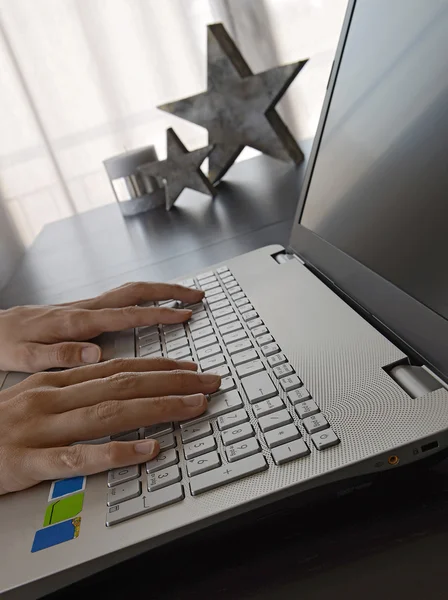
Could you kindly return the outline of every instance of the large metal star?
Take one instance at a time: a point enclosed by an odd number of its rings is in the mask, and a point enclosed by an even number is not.
[[[206,128],[209,133],[209,141],[214,147],[209,160],[209,177],[212,182],[219,181],[246,145],[254,148],[268,155],[281,160],[292,160],[299,164],[303,159],[303,154],[291,133],[274,108],[296,76],[307,62],[306,60],[270,69],[264,72],[254,75],[222,24],[208,25],[208,80],[207,91],[184,99],[157,107]]]
[[[166,210],[170,210],[183,190],[183,189],[188,188],[213,196],[216,194],[216,190],[200,169],[200,166],[209,155],[213,148],[212,145],[189,152],[171,127],[167,132],[167,158],[166,160],[149,163],[138,168],[143,174],[156,177],[160,185],[165,185]]]

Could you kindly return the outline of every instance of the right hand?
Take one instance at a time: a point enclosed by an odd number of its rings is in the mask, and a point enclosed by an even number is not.
[[[140,359],[114,360],[95,365],[64,371],[37,374],[0,393],[0,494],[21,490],[33,486],[42,481],[58,479],[80,475],[88,475],[114,468],[138,464],[152,459],[160,452],[157,440],[142,440],[134,442],[111,442],[103,444],[73,444],[79,441],[90,440],[158,423],[183,420],[203,414],[207,407],[207,395],[219,390],[221,378],[212,374],[196,373],[197,366],[193,363],[161,359]]]

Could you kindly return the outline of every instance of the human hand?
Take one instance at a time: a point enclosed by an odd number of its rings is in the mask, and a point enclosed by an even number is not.
[[[97,473],[108,469],[138,464],[152,459],[160,452],[157,440],[141,440],[137,442],[111,442],[103,444],[73,444],[80,441],[95,439],[162,422],[179,421],[198,416],[206,410],[207,400],[204,394],[211,394],[219,389],[221,378],[213,374],[197,373],[195,363],[173,361],[168,359],[142,359],[114,360],[95,365],[65,371],[37,374],[0,393],[0,494],[22,490],[43,481]]]
[[[147,308],[136,306],[150,301],[177,300],[187,303],[199,302],[204,296],[204,292],[177,285],[154,283],[131,283],[103,294],[95,298],[56,306],[27,306],[14,308],[0,312],[0,369],[6,371],[20,371],[31,373],[54,368],[64,368],[96,363],[101,360],[101,350],[96,344],[84,342],[102,333],[149,325],[179,323],[188,320],[192,311],[158,307]]]

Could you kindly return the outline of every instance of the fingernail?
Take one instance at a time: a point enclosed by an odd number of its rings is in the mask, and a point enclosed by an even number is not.
[[[98,363],[100,359],[100,349],[92,346],[82,348],[81,357],[83,363],[87,364],[91,364]]]
[[[188,316],[192,315],[192,311],[189,309],[177,309],[177,312],[182,314],[186,316]]]
[[[217,375],[212,373],[206,373],[202,374],[199,374],[199,380],[201,383],[208,384],[214,384],[219,382],[221,378]]]
[[[156,448],[157,441],[153,440],[144,440],[146,441],[142,441],[135,444],[134,447],[135,452],[140,454],[149,455],[153,454]]]
[[[205,398],[203,394],[197,394],[193,395],[187,396],[183,398],[183,403],[187,406],[193,407],[202,405],[204,402]]]

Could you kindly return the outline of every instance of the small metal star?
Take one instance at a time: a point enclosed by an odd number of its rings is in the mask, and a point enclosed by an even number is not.
[[[200,166],[209,155],[213,149],[212,145],[189,152],[171,127],[167,132],[167,158],[166,160],[149,163],[138,168],[143,174],[156,177],[160,184],[165,186],[166,210],[170,210],[184,189],[189,188],[213,196],[217,193],[214,187],[200,169]]]
[[[209,177],[212,182],[219,181],[246,145],[257,149],[265,154],[281,160],[292,160],[298,164],[303,161],[303,154],[295,139],[274,108],[296,76],[307,62],[306,60],[270,69],[264,72],[254,75],[222,24],[208,25],[207,47],[208,51],[208,80],[207,91],[194,96],[160,106],[158,108],[206,128],[209,133],[209,141],[214,147],[210,155],[209,166]]]

